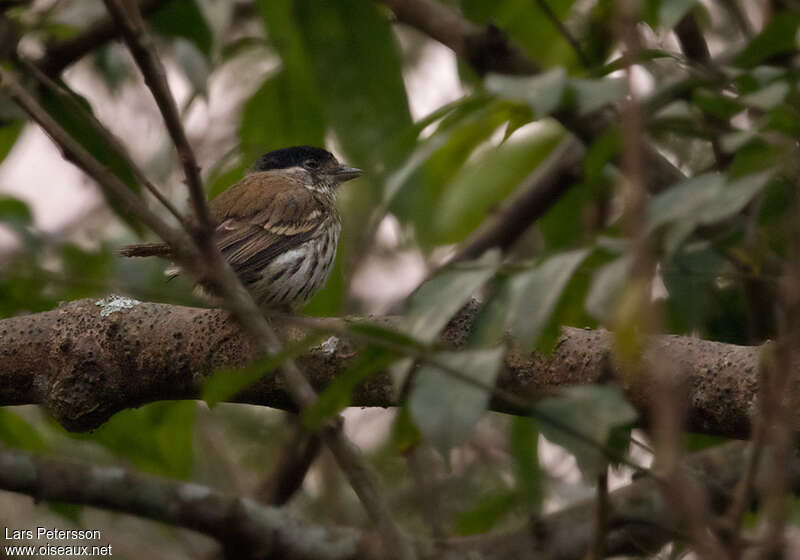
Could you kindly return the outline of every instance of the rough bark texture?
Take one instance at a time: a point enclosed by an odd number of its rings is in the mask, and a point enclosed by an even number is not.
[[[86,299],[67,303],[52,311],[0,320],[0,405],[43,404],[69,430],[87,430],[99,426],[115,412],[156,400],[197,398],[208,375],[224,366],[242,366],[255,356],[251,344],[224,311],[107,298],[103,300]],[[504,370],[498,380],[498,388],[533,399],[565,385],[621,380],[632,403],[644,412],[657,397],[648,381],[648,370],[669,371],[682,383],[688,404],[689,430],[740,438],[748,436],[757,392],[759,349],[677,336],[654,337],[645,354],[643,372],[633,377],[612,358],[613,337],[608,331],[566,328],[552,356],[521,352],[511,340]],[[347,341],[332,338],[298,360],[316,389],[322,389],[354,359],[354,347]],[[234,400],[290,410],[293,406],[280,375],[268,375],[237,396]],[[388,372],[375,375],[354,392],[352,405],[386,407],[396,405]],[[476,308],[470,305],[448,324],[442,337],[444,344],[460,346],[470,328]],[[304,335],[299,329],[282,326],[283,336],[295,340]],[[491,405],[495,411],[514,412],[497,399]],[[647,364],[658,363],[660,368],[648,368]]]
[[[268,507],[203,486],[137,473],[116,467],[100,467],[65,461],[38,458],[30,454],[0,448],[0,488],[44,499],[92,505],[115,511],[125,512],[196,530],[219,539],[231,557],[337,560],[386,558],[377,534],[336,526],[316,526],[295,519],[279,509]],[[438,542],[435,547],[421,541],[415,543],[419,558],[448,560],[476,554],[486,560],[576,560],[585,558],[591,546],[595,513],[592,499],[532,521],[517,530]],[[610,512],[605,549],[612,555],[634,555],[651,553],[682,534],[682,521],[664,496],[657,479],[645,476],[622,488],[609,494]],[[685,472],[709,497],[709,506],[717,515],[725,512],[747,459],[747,445],[743,442],[732,442],[691,455],[684,463]],[[800,487],[800,462],[796,456],[792,458],[789,476],[794,491]],[[754,498],[758,499],[761,493],[758,484]]]

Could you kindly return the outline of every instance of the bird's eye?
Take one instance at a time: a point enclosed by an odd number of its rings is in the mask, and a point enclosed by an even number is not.
[[[318,169],[320,164],[317,160],[312,159],[308,159],[303,163],[303,167],[310,170],[314,170]]]

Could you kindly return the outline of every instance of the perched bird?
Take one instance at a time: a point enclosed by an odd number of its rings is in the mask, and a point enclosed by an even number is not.
[[[340,164],[332,154],[324,149],[307,146],[297,146],[264,153],[241,180],[210,201],[209,209],[215,228],[215,242],[221,253],[263,309],[291,309],[304,303],[324,285],[331,270],[341,229],[340,219],[335,204],[336,191],[340,184],[361,175],[361,170]],[[168,246],[164,242],[125,246],[119,251],[123,256],[132,257],[156,256],[169,259],[172,255]]]

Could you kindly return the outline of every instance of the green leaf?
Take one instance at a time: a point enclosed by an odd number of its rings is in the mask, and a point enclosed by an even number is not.
[[[422,435],[414,424],[409,411],[408,406],[403,406],[398,409],[392,426],[391,437],[391,444],[397,453],[404,453],[418,445],[422,439]]]
[[[67,95],[62,96],[43,86],[40,90],[39,101],[43,107],[58,123],[96,159],[132,190],[136,192],[140,192],[140,186],[137,181],[131,163],[97,130],[92,122],[94,118],[91,107],[86,99],[69,90]],[[109,204],[114,210],[126,223],[137,231],[142,229],[131,213],[114,199],[109,199]],[[63,88],[67,89],[66,84],[61,84]]]
[[[674,252],[697,226],[711,224],[729,218],[743,209],[750,200],[766,186],[775,170],[768,169],[759,173],[752,173],[736,179],[727,179],[724,175],[708,173],[680,182],[675,186],[651,199],[648,209],[648,226],[651,231],[668,224],[672,225],[666,233],[666,249],[668,254]]]
[[[304,353],[319,340],[320,336],[308,336],[295,343],[288,345],[278,354],[265,356],[242,368],[237,369],[231,368],[223,368],[212,374],[203,384],[202,399],[212,408],[221,402],[229,400],[266,375],[274,371],[287,360],[296,358]]]
[[[433,225],[437,243],[456,243],[461,241],[484,221],[494,208],[518,187],[547,157],[563,138],[563,131],[560,127],[544,125],[532,137],[517,141],[510,141],[488,151],[474,162],[463,167],[448,185],[437,207]]]
[[[335,2],[321,2],[314,0],[297,0],[294,4],[298,32],[302,36],[310,63],[309,69],[317,78],[326,117],[336,134],[339,144],[352,162],[373,172],[394,156],[393,141],[412,125],[402,73],[402,62],[391,24],[375,3],[358,0],[339,0]]]
[[[324,146],[325,126],[322,98],[324,92],[320,88],[293,13],[293,4],[288,0],[260,0],[256,3],[260,12],[271,43],[279,53],[282,64],[280,71],[268,78],[244,106],[240,128],[241,147],[245,162],[251,163],[262,153],[287,146],[304,144]]]
[[[460,5],[465,16],[482,24],[492,24],[503,30],[515,42],[521,45],[525,52],[544,67],[559,65],[574,67],[578,65],[574,51],[539,3],[528,0],[461,0]],[[570,15],[574,0],[548,0],[549,7],[560,21],[566,20]]]
[[[738,100],[704,88],[698,88],[693,91],[692,98],[692,103],[706,114],[722,119],[729,119],[744,110],[745,108]]]
[[[0,127],[0,162],[4,160],[13,147],[23,128],[24,122],[23,120],[15,120],[10,122],[9,122]]]
[[[313,406],[303,412],[303,423],[309,430],[317,430],[325,419],[331,417],[350,405],[353,391],[372,374],[378,371],[384,370],[397,359],[397,354],[378,347],[369,346],[360,350],[357,360],[338,375],[334,379],[320,394]]]
[[[781,80],[772,83],[760,90],[740,97],[741,102],[746,105],[766,111],[774,108],[783,102],[790,91],[790,85],[786,82]]]
[[[513,302],[510,307],[513,311],[512,333],[524,349],[531,349],[536,346],[561,298],[566,287],[576,270],[591,251],[586,249],[581,249],[554,255],[527,271],[515,275],[512,280]]]
[[[608,78],[600,80],[594,80],[573,78],[569,80],[568,86],[575,98],[579,115],[584,116],[589,114],[603,107],[611,104],[621,99],[624,89],[624,79],[620,78]]]
[[[400,219],[411,221],[414,225],[418,240],[424,249],[440,243],[435,222],[443,203],[441,197],[469,157],[515,114],[515,108],[507,102],[495,101],[478,110],[465,109],[447,119],[430,138],[426,140],[410,156],[407,163],[389,176],[384,196],[390,192],[397,193],[390,210]]]
[[[517,507],[520,496],[514,491],[501,491],[489,495],[484,498],[471,510],[460,514],[457,519],[455,530],[459,535],[476,535],[488,532]]]
[[[128,459],[138,468],[155,474],[185,479],[191,474],[193,465],[193,438],[197,403],[193,401],[161,401],[143,406],[137,409],[128,409],[114,415],[108,422],[91,434],[70,434],[75,438],[93,441],[105,447],[118,456]]]
[[[248,99],[243,108],[240,129],[241,150],[248,166],[254,162],[260,154],[287,146],[298,145],[324,146],[325,122],[315,86],[311,82],[311,77],[306,74],[306,69],[295,70],[294,67],[286,67],[277,74],[267,78],[258,90]]]
[[[153,29],[159,33],[168,36],[185,38],[192,42],[206,56],[210,55],[213,42],[213,34],[203,14],[195,0],[171,0],[155,11],[149,16],[148,20]]]
[[[751,68],[766,60],[780,54],[794,52],[797,48],[797,32],[800,25],[800,14],[782,12],[773,16],[762,31],[752,40],[747,45],[735,59],[735,64],[741,67]]]
[[[409,298],[408,306],[409,310],[404,323],[405,331],[425,343],[433,342],[441,330],[456,312],[458,312],[495,273],[500,263],[499,251],[489,251],[478,260],[451,265],[421,285]]]
[[[540,119],[551,114],[561,106],[567,87],[567,73],[563,67],[558,67],[531,77],[518,77],[495,74],[489,76],[486,80],[487,89],[504,99],[528,103],[532,109],[536,118]]]
[[[586,299],[585,306],[588,313],[599,321],[603,321],[609,317],[629,277],[630,267],[630,255],[623,255],[597,270],[593,276],[591,287]]]
[[[0,407],[0,440],[3,444],[13,448],[36,452],[40,452],[45,451],[47,446],[36,428],[19,415],[13,412],[7,407]]]
[[[517,416],[513,418],[510,433],[510,448],[513,460],[515,474],[517,482],[517,487],[523,502],[531,515],[540,515],[543,497],[542,482],[542,471],[539,464],[538,455],[538,430],[536,424],[531,418]]]
[[[494,279],[491,286],[491,292],[475,317],[468,338],[468,346],[474,348],[495,346],[501,343],[503,337],[508,328],[511,315],[509,311],[512,296],[509,276],[498,274]]]
[[[718,278],[722,277],[726,261],[723,257],[705,244],[701,246],[687,246],[685,250],[679,251],[668,261],[662,263],[661,274],[668,296],[668,308],[670,325],[682,332],[702,332],[711,315],[722,307],[718,291]]]
[[[186,40],[178,39],[175,43],[175,60],[189,81],[194,91],[202,95],[206,95],[206,90],[208,78],[211,70],[209,64],[201,51],[192,43]]]
[[[659,27],[666,29],[672,29],[697,2],[697,0],[646,0],[644,12],[645,14],[645,21],[654,28]]]
[[[574,454],[580,469],[587,481],[593,480],[607,468],[608,459],[601,449],[605,448],[615,454],[621,455],[623,450],[617,443],[627,447],[627,440],[623,441],[615,437],[615,430],[630,427],[637,418],[637,414],[618,389],[607,386],[586,385],[567,388],[561,392],[561,396],[546,398],[536,404],[535,410],[545,417],[538,424],[543,435],[552,442],[562,446]],[[544,419],[553,419],[570,431],[581,435],[580,438]],[[596,446],[586,442],[584,438],[594,442]]]
[[[457,378],[433,366],[425,364],[418,370],[409,400],[409,408],[414,422],[427,439],[445,455],[450,448],[464,442],[470,437],[477,422],[485,412],[490,395],[487,390]],[[436,361],[487,387],[494,387],[495,380],[503,362],[504,351],[502,347],[488,350],[468,350],[457,352],[444,352],[433,354]]]
[[[33,220],[33,216],[29,207],[25,202],[17,198],[9,196],[0,196],[0,222],[13,222],[24,225],[30,225]]]

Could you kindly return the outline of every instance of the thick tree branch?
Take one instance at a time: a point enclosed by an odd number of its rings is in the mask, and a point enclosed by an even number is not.
[[[669,541],[686,536],[681,529],[681,520],[667,501],[663,499],[659,483],[651,478],[643,477],[629,485],[609,494],[609,507],[608,532],[605,545],[606,553],[611,556],[646,555],[654,553]],[[478,546],[487,559],[513,559],[562,560],[586,558],[592,539],[594,520],[593,500],[589,500],[547,516],[518,531],[491,536],[483,535],[463,540],[463,551]],[[710,497],[709,506],[715,515],[721,515],[730,503],[732,493],[747,460],[746,445],[742,442],[731,442],[692,455],[680,466],[680,471]],[[796,493],[800,486],[800,461],[794,455],[788,475],[793,489]]]
[[[0,488],[33,496],[36,500],[49,500],[89,505],[140,516],[195,530],[216,538],[237,558],[249,559],[264,558],[282,558],[288,560],[342,560],[385,557],[380,551],[380,542],[375,536],[352,529],[314,526],[301,522],[279,509],[263,506],[251,500],[225,494],[208,487],[134,472],[117,467],[99,467],[64,461],[44,459],[0,447]]]
[[[204,381],[214,370],[226,366],[242,366],[260,352],[225,311],[183,307],[110,298],[105,300],[81,300],[65,304],[54,311],[0,320],[0,405],[44,404],[68,430],[87,430],[96,427],[117,411],[156,400],[198,398]],[[645,365],[651,360],[670,364],[669,369],[684,385],[688,396],[688,430],[741,438],[747,437],[755,409],[759,347],[745,347],[678,336],[656,336],[645,356]],[[565,328],[560,342],[551,356],[522,353],[511,343],[497,387],[530,400],[564,386],[604,381],[614,377],[617,366],[610,357],[614,338],[606,331]],[[354,359],[353,344],[339,340],[315,349],[298,361],[314,387],[321,390]],[[234,400],[284,409],[296,409],[282,376],[271,374],[242,392]],[[390,377],[386,372],[377,374],[354,392],[352,405],[387,407],[396,404]],[[451,322],[443,334],[444,343],[458,347],[464,342],[476,310],[471,305]],[[649,391],[646,379],[627,387],[628,397],[641,410],[646,410],[660,396]],[[277,324],[287,338],[297,340],[307,335],[296,327]],[[490,405],[496,411],[519,412],[496,400]],[[794,422],[800,428],[800,410]]]
[[[380,540],[372,533],[347,528],[314,526],[295,519],[279,509],[268,507],[197,484],[180,482],[114,467],[90,466],[72,462],[46,459],[0,447],[0,488],[42,499],[89,505],[157,520],[198,531],[217,539],[238,558],[297,558],[320,560],[376,559],[386,557]],[[417,548],[422,558],[438,559],[461,558],[469,554],[478,554],[486,560],[549,560],[576,560],[585,558],[592,544],[595,509],[591,499],[534,521],[520,530],[440,541],[435,548],[418,543]],[[605,549],[609,555],[653,553],[668,542],[682,536],[680,520],[662,497],[656,479],[644,477],[608,495],[609,517]],[[710,496],[710,505],[715,514],[721,514],[730,503],[734,488],[747,460],[746,445],[742,442],[731,442],[690,456],[681,467],[682,471]],[[800,462],[793,456],[788,477],[795,492],[800,488]]]
[[[97,180],[101,187],[107,190],[171,246],[175,259],[197,278],[202,278],[209,283],[257,346],[259,354],[280,352],[281,342],[246,290],[211,242],[210,235],[196,234],[211,231],[202,227],[194,233],[195,247],[179,232],[173,230],[148,209],[146,205],[67,133],[16,81],[11,74],[0,69],[0,87],[34,119],[59,147],[67,158]],[[379,490],[376,478],[356,447],[346,438],[339,423],[332,419],[321,429],[321,437],[329,447],[385,540],[390,554],[403,560],[413,560],[414,553],[394,522],[385,500]],[[133,32],[131,48],[141,65],[146,81],[151,87],[168,126],[176,124],[164,107],[174,103],[163,79],[163,70],[154,52],[140,44],[141,36],[135,33],[142,25],[129,27],[126,14],[121,5],[108,0],[111,10],[117,9],[118,21],[129,34]],[[304,407],[312,403],[316,397],[308,381],[292,361],[288,360],[284,365],[283,374],[293,401]],[[172,136],[187,170],[187,180],[191,183],[191,171],[197,172],[193,154],[190,145]],[[208,215],[203,196],[202,185],[198,183],[190,191],[198,209],[198,218],[202,225],[208,221]],[[181,132],[183,128],[177,120]]]

